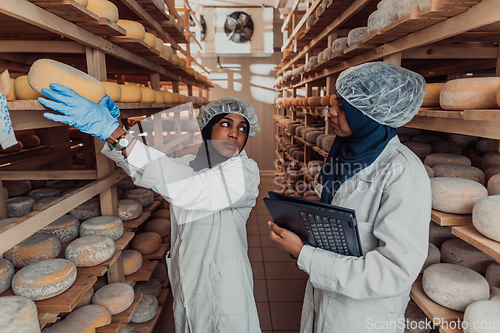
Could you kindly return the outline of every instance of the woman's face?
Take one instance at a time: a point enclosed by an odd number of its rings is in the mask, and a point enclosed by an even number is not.
[[[239,114],[229,113],[216,123],[213,127],[211,137],[213,146],[220,155],[227,157],[232,157],[238,152],[242,150],[246,141],[248,130],[247,125],[243,116]]]
[[[336,135],[340,137],[346,137],[352,135],[352,131],[346,119],[345,111],[341,104],[340,96],[337,95],[337,102],[329,111],[331,118],[332,125],[334,129]]]

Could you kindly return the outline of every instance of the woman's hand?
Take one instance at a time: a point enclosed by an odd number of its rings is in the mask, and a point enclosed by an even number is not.
[[[268,221],[268,224],[271,229],[270,232],[270,239],[272,243],[281,248],[287,252],[297,257],[298,257],[303,246],[304,245],[299,236],[288,230],[280,227],[271,221]]]

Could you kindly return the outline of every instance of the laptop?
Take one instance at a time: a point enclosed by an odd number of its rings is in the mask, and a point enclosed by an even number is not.
[[[286,195],[271,191],[268,192],[269,198],[264,198],[264,202],[274,222],[281,227],[290,230],[300,237],[303,243],[309,245],[344,255],[358,257],[362,256],[362,250],[356,218],[354,210]]]

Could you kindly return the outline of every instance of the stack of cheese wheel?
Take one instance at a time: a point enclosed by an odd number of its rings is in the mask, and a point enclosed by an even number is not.
[[[121,313],[129,308],[132,304],[134,300],[134,292],[133,288],[129,285],[125,283],[113,283],[102,287],[94,293],[92,299],[92,303],[101,305],[106,307],[110,311],[111,315],[115,315]]]
[[[19,270],[14,276],[12,282],[12,288],[15,295],[27,297],[32,300],[41,300],[50,298],[59,295],[71,287],[76,280],[77,272],[76,266],[70,261],[63,259],[48,259],[31,264]]]
[[[11,261],[16,268],[21,268],[33,263],[49,259],[57,258],[61,251],[61,243],[54,235],[50,234],[36,233],[21,242],[5,252],[5,258]]]
[[[87,305],[74,310],[70,313],[62,320],[43,330],[44,333],[56,333],[79,332],[95,332],[96,328],[108,325],[111,323],[111,313],[104,305],[91,304],[93,305]]]
[[[100,17],[103,17],[108,19],[115,23],[119,20],[119,14],[118,9],[112,2],[105,0],[88,0],[87,9],[96,14]]]
[[[105,88],[106,92],[106,93],[114,102],[118,102],[121,98],[122,94],[122,92],[121,88],[119,84],[114,82],[101,82]]]
[[[129,38],[138,39],[142,41],[144,41],[146,32],[145,33],[145,29],[143,25],[137,22],[128,20],[123,20],[121,19],[116,22],[118,25],[126,30],[126,36],[118,36],[118,38]]]
[[[83,222],[80,226],[79,233],[81,237],[86,236],[92,236],[94,235],[108,237],[114,240],[119,239],[123,234],[123,222],[118,217],[112,216],[99,216],[87,220]]]
[[[41,89],[45,88],[49,88],[49,84],[56,83],[72,89],[80,95],[90,100],[95,103],[98,103],[106,95],[106,91],[103,85],[98,80],[87,74],[68,65],[49,59],[39,59],[31,66],[27,79],[29,84],[37,93],[41,94]]]
[[[121,97],[118,102],[123,103],[137,103],[141,101],[142,99],[142,92],[141,88],[135,85],[120,85],[121,91]]]
[[[140,203],[143,208],[151,206],[154,202],[154,192],[148,189],[131,189],[133,190],[129,190],[124,193],[124,198],[127,199],[134,200]]]
[[[26,297],[14,296],[7,296],[3,297],[0,297],[0,326],[3,333],[40,333],[40,325],[38,321],[38,315],[37,308],[34,302]]]
[[[115,243],[110,237],[100,236],[83,236],[71,242],[67,247],[65,251],[65,258],[71,261],[78,267],[90,267],[98,265],[110,259],[115,254]]]

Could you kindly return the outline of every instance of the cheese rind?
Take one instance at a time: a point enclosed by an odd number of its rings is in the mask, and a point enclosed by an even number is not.
[[[44,260],[56,258],[61,253],[61,243],[54,235],[41,233],[35,233],[10,249],[4,253],[5,258],[11,261],[16,268],[21,268],[34,263]]]
[[[167,273],[166,267],[164,263],[158,262],[151,276],[151,277],[160,281],[164,281],[166,277]]]
[[[118,102],[123,103],[136,103],[141,101],[142,97],[142,91],[139,86],[131,85],[120,85],[121,91],[121,97]]]
[[[142,253],[143,254],[147,254],[156,252],[160,248],[161,244],[161,239],[160,235],[154,232],[145,232],[139,234],[134,237],[131,243],[132,248]]]
[[[0,294],[10,288],[12,279],[15,273],[14,267],[12,263],[8,260],[3,258],[0,258]]]
[[[28,214],[32,212],[35,201],[35,199],[28,197],[16,197],[5,200],[5,204],[7,213],[7,217],[20,217]]]
[[[36,189],[31,191],[26,195],[36,200],[47,197],[60,197],[61,195],[61,190],[54,188],[39,188],[41,189]]]
[[[112,283],[102,287],[94,293],[92,299],[92,303],[102,305],[106,307],[110,311],[111,315],[115,315],[120,313],[128,309],[133,302],[134,298],[134,289],[129,285],[125,283]]]
[[[40,326],[38,320],[38,314],[36,306],[34,302],[26,297],[16,296],[6,296],[4,297],[0,297],[0,326],[2,330],[2,333],[40,333]]]
[[[134,190],[129,190],[124,193],[124,198],[127,199],[134,200],[140,203],[143,208],[152,205],[154,202],[154,195],[153,191],[146,189],[132,189]]]
[[[81,221],[96,217],[101,215],[100,200],[97,198],[92,198],[82,204],[71,210],[68,214],[73,216],[80,220]]]
[[[75,240],[68,245],[65,251],[65,258],[73,262],[78,267],[90,267],[98,265],[110,259],[115,254],[115,244],[112,238],[100,236],[84,236]]]
[[[83,222],[80,226],[80,236],[91,236],[93,235],[110,237],[111,239],[116,240],[120,238],[123,234],[123,223],[118,217],[112,216],[99,216],[87,220]]]
[[[138,271],[142,266],[142,255],[139,251],[133,250],[123,250],[122,253],[124,275],[129,275],[134,273]]]
[[[122,37],[123,36],[119,36],[119,38],[136,38],[143,41],[145,38],[145,29],[143,25],[137,22],[128,20],[119,19],[116,23],[120,26],[126,30],[126,36]]]
[[[134,292],[137,293],[141,293],[144,295],[150,295],[154,297],[159,297],[159,296],[161,292],[161,281],[153,278],[151,278],[147,281],[141,281],[137,282],[134,286]]]
[[[94,304],[87,305],[74,310],[67,315],[63,320],[56,323],[48,328],[44,329],[43,333],[94,333],[96,328],[111,324],[111,313],[105,306]]]
[[[115,23],[119,20],[119,12],[117,7],[112,2],[104,0],[88,0],[87,9],[96,14],[100,17],[108,18],[110,20]]]
[[[449,177],[436,177],[431,179],[432,203],[432,208],[443,212],[455,214],[471,214],[475,203],[489,195],[485,187],[479,183],[468,179],[455,178]]]
[[[441,164],[433,167],[432,169],[435,177],[451,177],[467,179],[475,181],[483,185],[485,184],[485,175],[483,171],[478,168],[471,166],[460,165],[448,164]]]
[[[480,200],[474,205],[472,213],[472,221],[474,226],[479,232],[485,236],[498,242],[500,242],[500,195],[493,195],[487,197]]]
[[[440,105],[443,110],[459,110],[482,109],[495,109],[499,107],[496,100],[497,92],[500,86],[500,78],[494,77],[485,77],[481,78],[473,78],[457,79],[446,82],[442,88],[440,94]]]
[[[119,84],[114,82],[101,82],[105,88],[106,92],[106,93],[114,102],[118,102],[121,98],[122,94],[122,92],[121,88]]]
[[[461,155],[449,154],[440,153],[438,154],[431,154],[426,157],[423,164],[427,165],[432,168],[437,165],[442,164],[451,164],[460,165],[471,166],[471,160],[466,157]]]
[[[12,283],[13,292],[17,295],[26,297],[32,300],[41,300],[50,298],[59,295],[71,287],[76,279],[77,273],[76,266],[70,261],[63,259],[48,259],[27,266],[19,270],[14,276]]]
[[[441,247],[441,258],[442,262],[463,266],[473,270],[481,274],[485,273],[487,268],[494,260],[494,259],[480,250],[460,239],[451,239],[444,242]]]
[[[152,89],[148,87],[140,87],[141,91],[141,103],[154,103],[156,99],[156,95],[153,89]]]
[[[125,199],[123,200],[118,200],[118,208],[119,218],[123,221],[127,221],[132,220],[138,217],[142,214],[143,208],[142,210],[142,205],[138,202],[134,200]]]
[[[440,106],[440,96],[441,90],[444,85],[444,83],[427,83],[424,97],[422,105],[422,107],[425,107]]]
[[[154,296],[148,295],[143,295],[139,303],[130,320],[131,322],[136,323],[141,323],[146,322],[154,318],[158,312],[159,307],[158,306],[158,300]]]
[[[17,100],[35,100],[39,97],[43,97],[43,95],[32,88],[28,82],[28,77],[27,75],[23,75],[16,78],[14,84],[16,95]]]
[[[170,235],[171,229],[171,223],[169,220],[165,219],[155,219],[148,221],[145,225],[145,231],[152,232],[159,234],[161,238],[168,237],[166,236]]]
[[[72,89],[83,97],[97,104],[106,95],[106,91],[103,85],[95,78],[75,68],[60,62],[49,59],[39,59],[31,66],[27,79],[29,84],[37,93],[42,94],[41,90],[44,88],[49,88],[49,84],[56,83]]]

